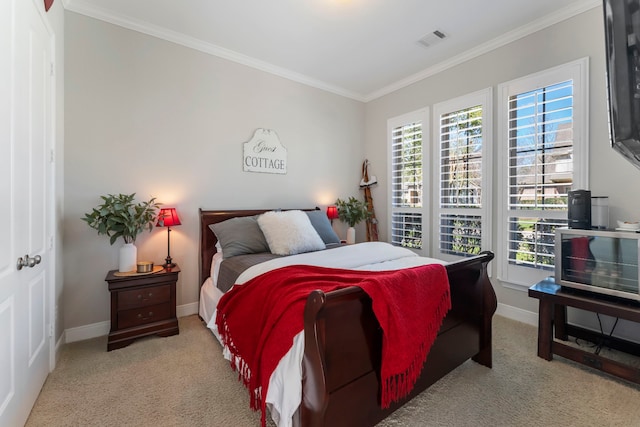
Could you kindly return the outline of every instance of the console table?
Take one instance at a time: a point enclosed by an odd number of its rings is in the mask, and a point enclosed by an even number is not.
[[[566,289],[555,283],[554,279],[550,277],[530,287],[527,294],[531,297],[539,299],[538,352],[538,356],[547,360],[552,360],[554,354],[635,383],[640,384],[640,369],[603,357],[597,354],[573,347],[558,341],[567,341],[569,336],[596,342],[602,342],[604,346],[635,355],[640,357],[640,344],[638,344],[607,335],[592,331],[567,323],[567,307],[572,307],[640,323],[640,305],[634,301],[628,301],[603,297],[596,294]]]

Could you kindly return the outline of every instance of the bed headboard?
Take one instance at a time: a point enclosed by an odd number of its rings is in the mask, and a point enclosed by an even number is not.
[[[208,226],[211,224],[218,223],[236,217],[240,217],[257,215],[274,209],[250,210],[207,210],[199,209],[200,225],[199,278],[201,286],[210,275],[212,257],[216,252],[215,244],[217,243],[217,239],[215,235]],[[302,209],[308,211],[320,209],[317,207],[312,209]]]

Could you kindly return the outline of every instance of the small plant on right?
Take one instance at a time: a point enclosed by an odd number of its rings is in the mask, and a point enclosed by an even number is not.
[[[340,220],[346,223],[351,227],[355,227],[359,223],[367,219],[370,215],[365,202],[357,199],[352,196],[345,201],[338,198],[335,203],[338,209],[338,216]]]

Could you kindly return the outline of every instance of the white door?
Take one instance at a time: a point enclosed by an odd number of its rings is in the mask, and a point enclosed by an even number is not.
[[[52,38],[34,0],[3,0],[0,9],[0,117],[0,265],[0,426],[20,426],[25,422],[49,371],[50,343],[50,300],[51,284],[48,258],[51,252],[47,243],[51,225],[48,221],[52,180],[50,156],[52,152]],[[19,269],[19,257],[25,265]]]

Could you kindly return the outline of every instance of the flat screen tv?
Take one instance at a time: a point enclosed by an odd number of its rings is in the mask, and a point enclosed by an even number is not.
[[[640,168],[640,0],[603,0],[605,29],[609,126],[611,145],[637,167]]]

